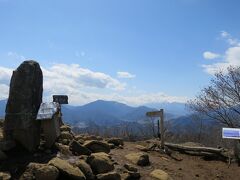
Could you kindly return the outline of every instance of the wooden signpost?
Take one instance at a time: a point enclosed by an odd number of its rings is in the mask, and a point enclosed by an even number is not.
[[[160,117],[160,125],[161,139],[161,148],[164,148],[164,110],[162,109],[159,111],[148,112],[145,114],[149,117]]]

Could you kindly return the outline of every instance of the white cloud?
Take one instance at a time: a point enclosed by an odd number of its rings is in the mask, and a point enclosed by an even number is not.
[[[16,60],[19,60],[24,61],[26,58],[22,55],[19,54],[15,52],[9,51],[7,54],[7,56]]]
[[[126,85],[122,83],[108,75],[100,72],[95,72],[88,69],[82,68],[77,64],[73,64],[69,65],[65,64],[55,64],[50,68],[48,69],[42,68],[45,75],[45,79],[48,84],[51,83],[63,85],[70,87],[75,89],[79,87],[103,88],[106,88],[119,91],[124,90]],[[49,85],[46,86],[49,87]]]
[[[203,57],[206,59],[215,59],[220,57],[220,54],[218,54],[208,51],[207,51],[203,53]]]
[[[4,99],[8,98],[9,88],[9,86],[4,84],[0,84],[0,99]]]
[[[129,79],[134,78],[137,76],[135,75],[134,75],[128,72],[117,72],[118,79],[119,78],[128,78]]]
[[[221,61],[215,63],[209,64],[205,65],[207,64],[202,65],[205,71],[206,72],[212,75],[216,73],[217,72],[221,71],[226,72],[226,71],[229,66],[240,66],[240,45],[238,40],[236,39],[233,41],[237,41],[231,44],[230,42],[233,40],[230,41],[230,39],[233,39],[231,35],[228,33],[224,31],[222,33],[221,31],[221,36],[227,39],[227,41],[230,45],[234,45],[235,46],[228,47],[224,54],[224,55],[220,56],[223,57]]]
[[[68,65],[66,64],[55,64],[48,68],[41,67],[43,72],[44,80],[44,101],[52,101],[52,94],[67,94],[69,97],[69,102],[76,105],[88,103],[99,99],[117,101],[131,105],[137,106],[148,103],[167,102],[186,102],[187,98],[167,95],[163,93],[148,93],[136,90],[132,93],[128,93],[126,89],[124,92],[126,85],[108,75],[100,72],[95,72],[88,69],[82,68],[77,64]],[[13,70],[9,68],[0,67],[0,99],[4,99],[8,97],[9,83]]]
[[[134,106],[145,105],[143,104],[154,103],[169,102],[169,103],[173,102],[177,102],[186,103],[188,99],[187,97],[180,97],[167,95],[163,93],[159,92],[160,93],[144,93],[136,95],[125,95],[114,93],[109,93],[105,94],[89,92],[78,91],[78,92],[71,93],[69,96],[69,102],[74,105],[84,104],[97,100],[101,100],[116,101],[130,105]],[[51,100],[51,96],[47,99]]]
[[[240,46],[240,43],[238,39],[234,38],[233,38],[231,34],[225,31],[221,31],[221,37],[227,41],[227,43],[231,46]]]

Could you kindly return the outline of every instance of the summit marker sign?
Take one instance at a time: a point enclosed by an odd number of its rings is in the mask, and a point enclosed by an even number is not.
[[[227,139],[240,139],[240,128],[223,128],[222,131],[222,138]]]

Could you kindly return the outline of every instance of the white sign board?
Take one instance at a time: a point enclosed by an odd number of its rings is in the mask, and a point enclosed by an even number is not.
[[[222,131],[222,137],[228,139],[240,139],[240,128],[223,128]]]

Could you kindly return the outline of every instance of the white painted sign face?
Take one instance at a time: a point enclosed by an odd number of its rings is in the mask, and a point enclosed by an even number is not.
[[[223,128],[222,131],[222,138],[231,139],[240,139],[240,128]]]

